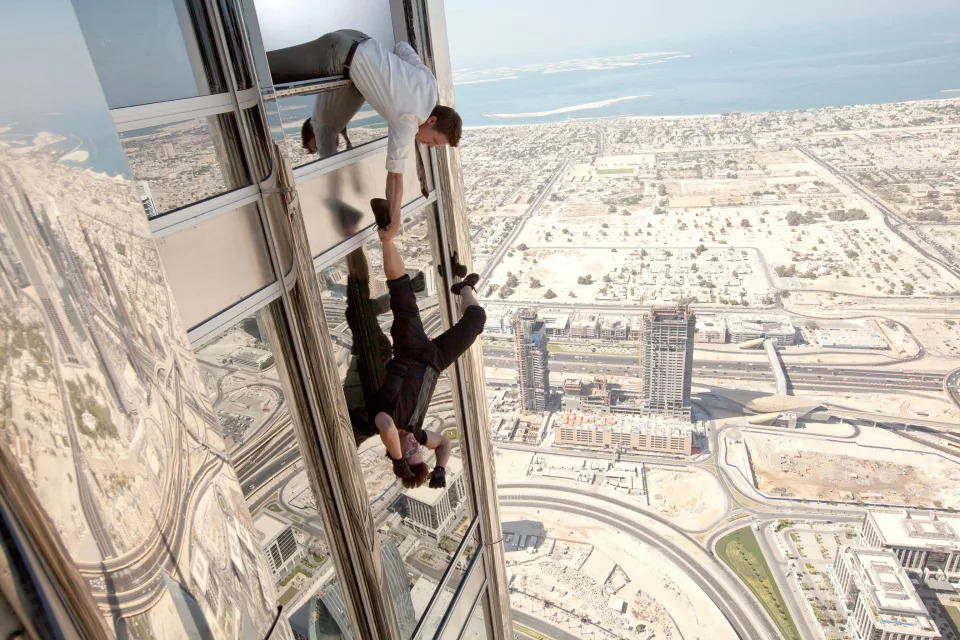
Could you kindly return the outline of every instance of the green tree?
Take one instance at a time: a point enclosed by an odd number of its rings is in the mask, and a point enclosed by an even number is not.
[[[544,294],[543,297],[546,299],[552,299],[557,297],[557,295],[552,289],[548,289]]]

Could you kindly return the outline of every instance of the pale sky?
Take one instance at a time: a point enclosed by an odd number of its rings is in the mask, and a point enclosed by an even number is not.
[[[452,61],[455,69],[473,66],[511,56],[542,60],[602,54],[627,47],[643,51],[662,43],[737,34],[755,35],[777,30],[857,28],[857,23],[865,20],[895,24],[899,21],[919,21],[930,24],[932,29],[960,31],[960,2],[952,0],[664,0],[657,2],[644,0],[444,0]]]

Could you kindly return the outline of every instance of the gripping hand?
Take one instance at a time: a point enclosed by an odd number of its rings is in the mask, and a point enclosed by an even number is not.
[[[431,488],[441,488],[446,487],[445,472],[444,467],[436,466],[433,470],[430,477],[429,486]]]

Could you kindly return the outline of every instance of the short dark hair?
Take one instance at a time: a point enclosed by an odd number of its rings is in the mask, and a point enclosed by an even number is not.
[[[422,462],[409,466],[415,475],[411,478],[403,478],[401,481],[404,487],[408,489],[411,489],[419,487],[425,483],[430,475],[430,470],[426,463]]]
[[[436,105],[430,115],[436,117],[434,128],[445,136],[452,147],[457,147],[459,143],[462,133],[462,120],[458,113],[452,108],[441,105]]]
[[[310,118],[307,118],[304,122],[301,129],[302,148],[308,150],[309,150],[308,141],[315,138],[315,134],[312,127]]]

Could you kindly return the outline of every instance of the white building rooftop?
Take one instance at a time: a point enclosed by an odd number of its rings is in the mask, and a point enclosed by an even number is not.
[[[923,548],[923,547],[955,550],[960,550],[960,517],[903,511],[869,511],[869,516],[875,524],[879,535],[885,546]]]
[[[930,618],[924,605],[905,571],[900,565],[896,555],[887,550],[852,548],[848,552],[855,558],[854,566],[859,574],[861,587],[865,589],[865,595],[871,603],[878,628],[888,632],[919,634],[923,637],[937,635],[937,628]]]
[[[823,348],[860,348],[885,350],[890,347],[884,338],[873,331],[867,329],[849,328],[822,328],[814,331],[818,341]]]
[[[254,525],[261,537],[260,541],[262,546],[268,545],[274,540],[289,526],[266,512],[261,512],[254,520]]]

